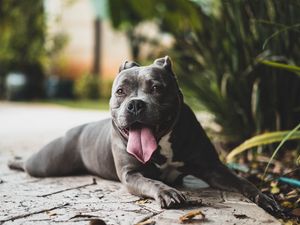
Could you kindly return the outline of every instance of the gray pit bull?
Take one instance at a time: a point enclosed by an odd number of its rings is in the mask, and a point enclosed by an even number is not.
[[[170,58],[166,56],[155,60],[153,64],[146,66],[141,66],[134,62],[126,62],[121,65],[117,76],[113,84],[110,104],[111,118],[97,122],[82,125],[69,130],[65,135],[51,142],[29,158],[26,162],[18,161],[9,162],[9,168],[24,170],[33,177],[65,176],[85,172],[93,174],[106,179],[121,181],[131,194],[152,198],[159,202],[162,208],[176,208],[182,206],[186,201],[185,196],[179,191],[169,185],[180,183],[185,175],[192,175],[205,181],[212,187],[224,190],[240,192],[267,211],[273,214],[280,210],[275,201],[262,193],[252,184],[246,180],[232,173],[219,159],[216,151],[191,109],[184,103],[182,95],[173,72]]]

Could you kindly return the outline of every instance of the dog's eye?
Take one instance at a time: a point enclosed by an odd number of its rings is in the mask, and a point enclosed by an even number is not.
[[[153,85],[151,89],[151,92],[155,92],[153,93],[158,92],[161,90],[161,87],[157,85]]]
[[[118,88],[120,89],[117,89],[116,93],[118,94],[116,95],[124,95],[124,90],[122,88]]]

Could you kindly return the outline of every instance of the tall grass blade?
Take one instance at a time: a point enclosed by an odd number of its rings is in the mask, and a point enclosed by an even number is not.
[[[300,155],[299,155],[296,161],[296,163],[299,167],[300,163]]]
[[[272,61],[264,60],[260,60],[262,61],[258,61],[261,63],[268,66],[276,68],[290,71],[295,72],[296,72],[296,74],[300,76],[300,67],[298,66],[286,64],[276,62]]]
[[[281,33],[284,32],[288,31],[290,29],[295,29],[294,31],[296,32],[300,32],[296,29],[294,28],[296,28],[300,26],[300,24],[296,24],[296,25],[286,27],[285,25],[284,28],[280,30],[279,30],[274,33],[269,37],[267,38],[263,44],[262,50],[263,48],[263,50],[267,48],[266,47],[270,40],[272,39]]]
[[[235,148],[227,155],[226,160],[227,162],[231,162],[235,156],[251,148],[263,145],[265,145],[277,142],[282,142],[282,140],[295,140],[299,139],[300,141],[300,131],[296,131],[300,128],[300,123],[294,130],[290,131],[283,131],[267,133],[255,136],[247,140],[237,147]]]
[[[275,150],[270,159],[264,171],[264,173],[262,178],[263,180],[269,167],[271,162],[272,162],[274,158],[280,149],[287,140],[290,140],[290,136],[291,137],[296,133],[298,133],[297,130],[300,129],[300,122],[296,127],[285,136]]]

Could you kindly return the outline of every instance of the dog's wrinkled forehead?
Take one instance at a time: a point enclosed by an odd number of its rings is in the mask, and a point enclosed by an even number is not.
[[[119,69],[119,73],[114,82],[113,87],[114,87],[123,83],[133,83],[138,82],[141,80],[145,81],[146,80],[154,80],[158,81],[162,83],[166,83],[163,81],[169,80],[174,78],[174,74],[173,74],[171,62],[170,58],[167,55],[166,57],[157,59],[154,62],[154,63],[148,66],[141,66],[135,62],[129,62],[127,61],[122,64]]]

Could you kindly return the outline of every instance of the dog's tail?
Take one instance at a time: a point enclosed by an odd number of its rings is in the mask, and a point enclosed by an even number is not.
[[[24,162],[21,158],[17,157],[15,159],[8,161],[8,167],[11,169],[16,170],[25,171],[24,166]]]

